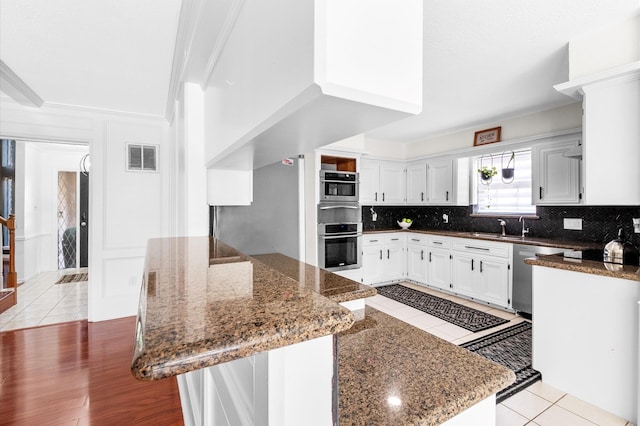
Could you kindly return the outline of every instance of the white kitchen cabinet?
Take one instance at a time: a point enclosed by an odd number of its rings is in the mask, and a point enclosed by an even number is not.
[[[380,168],[379,161],[373,160],[362,159],[360,163],[359,174],[359,196],[361,205],[369,205],[378,203],[378,198],[380,175]]]
[[[426,189],[427,193],[426,200],[426,204],[433,205],[469,205],[469,158],[434,160],[427,161],[426,180]]]
[[[537,145],[532,150],[533,173],[532,186],[533,205],[553,205],[580,204],[582,197],[580,183],[580,158],[567,156],[569,152],[576,152],[581,148],[579,139],[575,139],[559,143]]]
[[[384,249],[386,250],[383,254],[384,259],[383,274],[384,281],[396,280],[404,278],[406,275],[406,234],[402,233],[393,233],[386,236]]]
[[[440,160],[427,163],[427,180],[426,184],[427,190],[427,202],[432,205],[435,204],[439,205],[446,204],[451,204],[453,200],[453,160]]]
[[[365,284],[374,284],[383,280],[383,262],[384,234],[374,234],[374,235],[363,236],[362,261],[362,282]]]
[[[404,204],[406,187],[405,162],[384,161],[378,160],[362,159],[360,167],[360,204],[364,205],[379,204],[386,204],[391,205]]]
[[[485,302],[497,305],[506,308],[511,308],[511,289],[512,275],[511,271],[512,251],[512,244],[506,243],[496,243],[477,240],[463,239],[455,239],[452,245],[452,291]]]
[[[431,236],[428,239],[428,266],[427,283],[432,286],[445,290],[451,291],[451,262],[450,239],[445,237]]]
[[[406,273],[406,238],[405,234],[399,233],[385,233],[381,234],[374,234],[368,235],[363,238],[362,260],[363,261],[362,272],[362,282],[366,284],[371,284],[401,279],[405,277]]]
[[[427,181],[426,162],[408,164],[406,170],[406,200],[407,204],[425,204],[427,201]]]
[[[427,239],[425,235],[419,234],[407,234],[407,278],[420,283],[427,283],[427,273],[428,263],[427,259],[428,255]]]

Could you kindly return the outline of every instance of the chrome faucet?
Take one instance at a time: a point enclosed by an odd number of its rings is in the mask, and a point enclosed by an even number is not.
[[[519,218],[519,222],[522,222],[522,233],[521,238],[525,238],[525,235],[530,232],[529,228],[525,228],[525,220],[523,216],[520,216]]]
[[[506,228],[506,222],[504,220],[500,219],[497,220],[502,228],[502,234],[501,234],[503,237],[506,236],[506,231],[505,226]]]

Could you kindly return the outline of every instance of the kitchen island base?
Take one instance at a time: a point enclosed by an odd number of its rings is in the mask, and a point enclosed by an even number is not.
[[[638,368],[638,301],[640,297],[640,281],[630,280],[541,266],[533,266],[533,367],[541,372],[545,383],[632,422],[637,422]]]
[[[308,424],[313,418],[313,424],[332,425],[335,410],[333,398],[335,363],[333,336],[330,335],[194,371],[177,376],[185,425],[295,425]]]

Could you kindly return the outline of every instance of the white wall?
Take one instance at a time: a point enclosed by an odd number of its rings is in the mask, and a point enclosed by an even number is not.
[[[146,242],[149,238],[169,235],[170,224],[175,215],[170,203],[171,169],[171,135],[167,120],[157,118],[62,107],[43,107],[37,110],[21,107],[12,101],[1,98],[0,136],[20,140],[47,141],[64,141],[89,144],[91,158],[89,248],[89,321],[97,321],[136,314],[146,246]],[[125,165],[126,146],[127,142],[158,145],[159,172],[126,172]],[[18,222],[25,219],[17,216]]]
[[[57,183],[59,171],[78,172],[80,159],[89,151],[89,146],[53,144],[41,142],[27,142],[19,141],[20,151],[25,153],[16,159],[16,184],[20,181],[20,190],[16,191],[16,206],[20,205],[20,211],[16,234],[18,280],[21,282],[45,271],[57,270],[57,236],[58,232],[57,215]]]
[[[580,102],[569,105],[517,117],[506,119],[463,131],[406,144],[404,154],[406,159],[445,153],[449,151],[473,147],[474,133],[479,130],[501,126],[501,140],[506,141],[564,130],[582,128],[582,107]],[[381,151],[372,149],[368,151],[373,155],[380,156],[388,151]],[[495,144],[496,149],[499,150],[499,144]]]

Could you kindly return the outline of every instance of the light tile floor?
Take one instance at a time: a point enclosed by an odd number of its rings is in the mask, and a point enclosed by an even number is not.
[[[59,277],[64,274],[89,272],[87,267],[42,273],[19,286],[18,291],[18,303],[0,315],[0,331],[4,331],[83,319],[87,319],[87,282],[82,282],[59,284],[55,284]]]
[[[584,425],[615,426],[629,426],[633,424],[541,382],[537,382],[526,389],[497,405],[496,426],[580,426]],[[423,312],[380,295],[368,298],[366,304],[452,343],[461,344],[519,323],[526,320],[516,314],[477,303],[408,282],[402,282],[403,285],[453,301],[509,320],[509,323],[480,332],[474,333]]]

